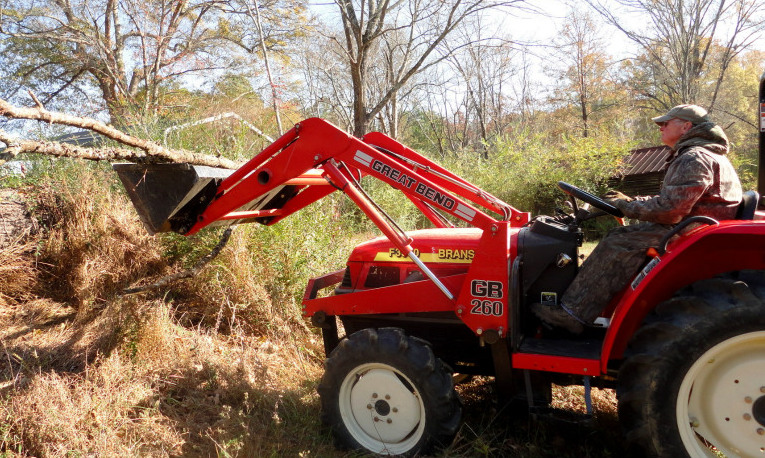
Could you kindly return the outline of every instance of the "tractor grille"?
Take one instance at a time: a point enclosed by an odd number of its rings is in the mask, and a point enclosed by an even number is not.
[[[400,270],[398,267],[390,266],[371,266],[365,282],[365,287],[370,288],[374,288],[393,285],[400,283]]]

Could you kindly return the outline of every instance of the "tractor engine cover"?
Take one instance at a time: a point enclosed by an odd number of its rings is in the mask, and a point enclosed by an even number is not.
[[[379,237],[358,245],[349,257],[346,274],[341,286],[335,292],[340,294],[354,291],[387,286],[409,282],[423,280],[425,277],[411,259],[403,254],[385,237]],[[481,229],[471,228],[448,228],[446,229],[428,229],[406,232],[413,240],[411,245],[415,253],[438,277],[442,277],[466,272],[471,264],[482,233]]]

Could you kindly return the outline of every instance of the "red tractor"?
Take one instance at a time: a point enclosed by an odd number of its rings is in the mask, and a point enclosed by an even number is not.
[[[559,185],[571,198],[574,214],[530,217],[381,133],[371,133],[358,140],[319,118],[303,121],[235,172],[182,165],[115,165],[144,223],[152,231],[175,231],[189,236],[212,224],[255,222],[270,225],[335,191],[344,192],[385,235],[356,246],[343,269],[310,280],[303,301],[304,313],[322,332],[327,358],[319,388],[322,421],[330,427],[339,446],[386,455],[419,455],[451,442],[461,423],[461,405],[453,384],[453,373],[494,376],[501,397],[509,399],[521,394],[531,406],[549,401],[551,382],[616,387],[619,413],[629,444],[651,456],[762,456],[765,451],[765,221],[755,210],[760,196],[749,191],[741,205],[740,220],[723,221],[697,217],[700,227],[655,248],[646,258],[646,266],[596,321],[602,325],[574,338],[545,327],[529,312],[530,303],[556,303],[578,271],[578,250],[583,238],[579,223],[595,214],[577,208],[576,198],[617,217],[619,211],[602,200],[563,182]],[[404,233],[359,186],[362,176],[374,177],[401,191],[433,223],[433,228]],[[761,145],[765,145],[765,78],[761,83]],[[319,298],[319,290],[335,289]]]

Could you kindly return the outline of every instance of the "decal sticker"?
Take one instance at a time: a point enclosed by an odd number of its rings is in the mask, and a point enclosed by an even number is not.
[[[456,249],[438,249],[438,258],[441,260],[445,260],[464,261],[462,260],[471,261],[474,257],[475,251],[471,249],[460,250]]]
[[[373,158],[369,155],[359,150],[357,150],[356,155],[355,153],[354,159],[358,162],[368,167],[370,164]]]
[[[371,164],[371,168],[394,181],[398,182],[408,189],[411,189],[412,187],[417,181],[403,172],[384,163],[378,160],[374,160]]]
[[[471,309],[470,313],[477,315],[499,316],[503,316],[503,303],[499,301],[484,300],[476,299],[472,299],[471,302]]]
[[[475,297],[483,297],[500,299],[504,297],[503,288],[503,283],[498,281],[490,281],[477,279],[471,281],[471,295]]]
[[[541,292],[540,297],[540,303],[543,305],[548,305],[553,306],[558,304],[557,297],[557,293],[555,292]]]
[[[476,210],[469,207],[460,203],[455,211],[456,214],[464,219],[469,222],[472,221],[476,213]]]
[[[400,170],[373,157],[359,150],[355,154],[354,159],[361,164],[366,166],[385,177],[395,182],[419,195],[425,200],[429,201],[438,205],[442,208],[450,211],[454,211],[457,215],[468,221],[472,221],[477,211],[463,204],[458,204],[456,200],[447,193],[442,192],[432,187],[425,183],[420,182],[414,177],[409,175],[407,170]]]
[[[399,249],[395,248],[390,248],[387,253],[387,256],[391,259],[398,259],[407,258],[408,260],[408,256],[403,254]],[[420,253],[419,249],[413,249],[414,254],[418,257],[420,257]],[[380,254],[385,254],[383,253],[378,253],[378,257],[379,255]]]
[[[442,263],[465,264],[471,264],[476,252],[471,249],[451,249],[445,248],[436,250],[432,252],[421,253],[419,249],[413,249],[414,253],[422,262],[431,263]],[[402,253],[396,248],[391,248],[386,252],[379,252],[374,256],[374,261],[379,262],[413,262],[410,258]]]
[[[415,193],[419,194],[426,199],[439,205],[448,210],[451,210],[455,207],[456,201],[452,198],[422,183],[418,183],[414,190]]]
[[[646,265],[633,281],[631,285],[632,290],[635,290],[638,286],[648,274],[652,270],[657,266],[661,259],[659,257],[655,257]]]
[[[471,281],[471,294],[474,298],[470,302],[471,306],[470,313],[475,315],[500,316],[504,315],[504,305],[502,301],[491,299],[502,299],[504,296],[504,286],[502,282],[476,279]]]

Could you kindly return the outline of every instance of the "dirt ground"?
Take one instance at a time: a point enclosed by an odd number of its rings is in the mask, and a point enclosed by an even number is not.
[[[30,215],[28,205],[25,200],[23,195],[16,190],[10,189],[0,189],[0,248],[5,248],[23,239],[36,229],[36,225],[34,220]]]

